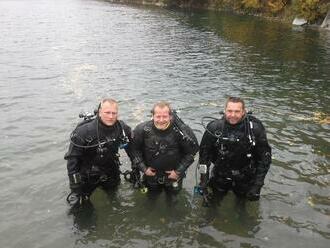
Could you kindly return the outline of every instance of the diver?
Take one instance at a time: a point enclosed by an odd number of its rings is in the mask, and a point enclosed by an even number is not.
[[[152,111],[152,120],[144,122],[136,126],[133,133],[133,141],[134,151],[137,157],[135,166],[137,166],[143,174],[143,183],[147,188],[149,193],[160,192],[164,189],[167,195],[176,195],[182,188],[182,183],[185,173],[189,166],[193,163],[195,154],[198,152],[198,142],[191,128],[184,123],[171,108],[169,103],[162,101],[154,104]]]
[[[89,199],[94,190],[99,186],[108,191],[117,187],[120,182],[120,164],[118,152],[119,148],[124,148],[128,156],[132,161],[131,136],[131,128],[122,121],[118,119],[118,103],[112,99],[103,99],[100,104],[98,110],[95,115],[82,116],[86,119],[77,125],[70,138],[70,145],[68,151],[63,159],[67,160],[67,169],[71,192],[67,198],[68,203],[73,207],[80,206],[89,201]]]
[[[201,177],[200,186],[204,195],[204,204],[208,204],[207,200],[217,201],[221,200],[228,191],[232,190],[239,199],[247,199],[251,201],[259,201],[261,188],[263,187],[265,177],[270,167],[271,161],[271,148],[268,143],[265,129],[261,121],[256,118],[246,111],[244,102],[241,98],[235,97],[229,97],[225,105],[224,117],[221,119],[214,119],[206,127],[203,123],[206,117],[202,118],[202,123],[206,130],[203,135],[200,146],[199,157],[199,167],[201,172]],[[213,164],[211,176],[209,178],[210,165]],[[212,195],[207,189],[211,187]]]

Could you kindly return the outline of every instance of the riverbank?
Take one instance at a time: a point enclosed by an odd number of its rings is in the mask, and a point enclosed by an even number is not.
[[[275,21],[279,21],[285,23],[292,24],[297,16],[303,20],[304,20],[304,24],[309,24],[321,26],[321,25],[330,9],[330,3],[324,3],[327,1],[317,0],[314,3],[307,5],[306,1],[302,0],[294,1],[294,3],[289,3],[292,1],[280,1],[276,0],[270,1],[246,0],[231,0],[233,1],[225,0],[109,0],[110,2],[128,4],[144,5],[157,6],[167,8],[192,9],[201,10],[223,11],[227,11],[245,15],[252,15],[261,17]],[[329,28],[329,26],[325,28]]]

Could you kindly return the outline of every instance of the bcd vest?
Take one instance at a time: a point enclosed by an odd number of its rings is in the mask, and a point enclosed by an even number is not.
[[[224,119],[221,120],[217,129],[216,134],[218,136],[217,140],[214,144],[217,152],[214,163],[218,169],[223,170],[234,170],[241,171],[249,168],[252,169],[253,165],[253,149],[255,144],[253,132],[251,125],[253,125],[249,118],[245,118],[244,120],[236,125],[231,125],[226,123]]]
[[[144,158],[146,165],[151,167],[155,169],[160,172],[163,172],[167,170],[171,170],[175,169],[179,166],[179,162],[181,157],[181,153],[180,142],[178,133],[174,129],[172,124],[168,129],[164,130],[159,130],[155,128],[151,121],[144,126]]]

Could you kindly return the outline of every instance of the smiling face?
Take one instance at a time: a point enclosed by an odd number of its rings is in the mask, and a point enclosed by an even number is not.
[[[231,102],[229,101],[226,106],[225,113],[225,117],[228,122],[232,125],[234,125],[240,122],[243,118],[245,114],[245,110],[242,103],[240,102]]]
[[[160,107],[161,106],[156,106],[153,111],[153,121],[156,128],[161,130],[165,130],[170,124],[172,118],[170,112],[170,110],[168,106]]]
[[[101,120],[105,125],[110,126],[114,125],[116,123],[118,115],[118,105],[115,103],[107,102],[103,102],[99,110],[99,116]]]

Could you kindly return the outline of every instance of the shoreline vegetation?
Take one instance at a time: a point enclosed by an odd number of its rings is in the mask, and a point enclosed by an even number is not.
[[[330,11],[330,0],[110,0],[110,2],[119,3],[145,5],[150,5],[168,8],[193,9],[200,10],[227,11],[231,11],[239,14],[254,15],[274,20],[278,20],[285,23],[293,23],[294,19],[297,18],[304,20],[304,24],[315,25],[320,25]]]

